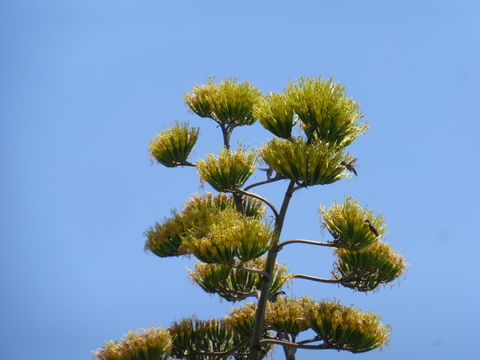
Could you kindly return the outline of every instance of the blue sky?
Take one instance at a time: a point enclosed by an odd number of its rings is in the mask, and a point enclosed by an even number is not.
[[[298,192],[292,202],[285,225],[284,239],[295,237],[323,240],[317,209],[349,194],[384,214],[389,229],[385,240],[406,257],[410,268],[398,285],[366,296],[343,288],[299,280],[292,285],[289,294],[333,298],[382,315],[382,320],[392,325],[391,343],[386,349],[355,356],[349,353],[300,351],[298,359],[326,357],[333,359],[472,359],[478,332],[480,293],[478,286],[479,235],[478,104],[480,98],[479,3],[475,1],[285,1],[228,1],[78,0],[3,0],[0,5],[0,152],[2,171],[0,232],[1,316],[1,359],[90,359],[89,352],[130,329],[169,325],[171,321],[196,313],[199,318],[224,315],[232,305],[207,294],[187,280],[185,269],[193,266],[193,259],[161,259],[143,252],[143,232],[201,188],[194,169],[169,169],[150,163],[146,143],[174,120],[186,120],[201,128],[201,137],[192,157],[193,161],[221,148],[220,132],[211,121],[193,116],[184,106],[181,95],[211,75],[221,78],[230,75],[253,82],[263,92],[283,90],[288,81],[303,75],[331,77],[345,84],[349,95],[360,102],[371,128],[349,148],[359,160],[359,177]],[[328,277],[333,259],[329,250],[292,245],[279,256],[292,272]],[[270,136],[258,124],[234,132],[233,140],[260,146]],[[261,192],[276,201],[285,184],[277,184]],[[282,359],[281,350],[272,358]]]

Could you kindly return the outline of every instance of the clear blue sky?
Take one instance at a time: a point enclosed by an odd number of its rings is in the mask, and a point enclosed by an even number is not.
[[[194,117],[183,104],[181,95],[213,74],[218,78],[230,75],[251,81],[264,92],[282,90],[286,83],[302,75],[331,77],[345,84],[349,95],[359,102],[372,128],[350,148],[359,159],[358,177],[329,186],[312,188],[296,194],[287,219],[284,238],[299,237],[322,241],[317,208],[349,194],[377,210],[381,210],[388,221],[388,235],[385,240],[406,257],[410,265],[405,279],[396,286],[366,296],[346,289],[297,280],[288,293],[331,298],[382,314],[382,319],[393,327],[390,347],[358,356],[347,353],[301,351],[298,359],[473,359],[478,341],[479,267],[479,142],[480,60],[479,41],[480,7],[478,1],[244,1],[67,0],[2,0],[0,7],[0,35],[1,207],[0,230],[1,318],[1,359],[78,360],[91,358],[90,351],[134,328],[169,325],[171,321],[196,313],[200,318],[223,315],[232,305],[207,294],[187,280],[185,269],[193,265],[193,259],[162,259],[143,253],[143,231],[199,189],[198,177],[192,169],[169,169],[149,163],[146,143],[174,120],[186,120],[201,128],[201,138],[193,156],[193,161],[220,148],[220,133],[209,120]],[[328,277],[332,260],[329,250],[296,246],[289,247],[279,258],[294,272]],[[270,135],[257,125],[234,132],[233,140],[259,145]],[[284,183],[262,193],[269,196],[285,187]],[[283,358],[279,350],[273,359]]]

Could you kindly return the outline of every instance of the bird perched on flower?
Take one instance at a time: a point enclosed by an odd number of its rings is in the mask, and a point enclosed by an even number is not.
[[[371,222],[371,221],[367,219],[363,222],[366,222],[368,225],[371,232],[375,234],[375,236],[379,237],[379,234],[377,230]]]
[[[355,174],[355,176],[358,176],[358,174],[355,167],[354,166],[357,160],[355,157],[354,159],[347,163],[346,161],[342,161],[340,164],[344,166],[346,169]]]

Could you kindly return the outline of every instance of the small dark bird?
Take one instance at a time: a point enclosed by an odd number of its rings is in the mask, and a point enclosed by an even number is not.
[[[272,178],[273,172],[273,168],[271,167],[267,167],[269,168],[259,168],[259,170],[265,171],[267,176],[267,180],[270,180]]]
[[[379,237],[379,234],[377,230],[371,222],[371,221],[367,219],[363,222],[366,222],[368,225],[371,232],[375,234],[375,236]]]
[[[355,174],[355,176],[358,176],[358,174],[354,166],[357,160],[356,158],[355,158],[348,163],[344,161],[343,160],[340,164],[344,166],[346,169]]]
[[[272,302],[276,302],[278,299],[280,295],[284,295],[286,294],[285,291],[282,290],[275,293],[276,294],[271,295],[270,300]]]

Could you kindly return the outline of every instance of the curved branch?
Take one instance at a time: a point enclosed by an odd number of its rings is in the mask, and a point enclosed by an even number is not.
[[[252,273],[260,274],[265,277],[269,279],[269,275],[266,271],[258,269],[247,268],[240,265],[230,265],[234,268],[244,271]]]
[[[227,292],[231,295],[234,295],[238,297],[238,300],[242,300],[247,298],[250,297],[255,297],[258,299],[260,295],[260,291],[258,290],[253,290],[249,292],[242,292],[229,289],[225,289],[220,291]]]
[[[340,279],[328,279],[316,277],[308,275],[298,274],[293,274],[292,273],[291,278],[297,278],[309,280],[319,282],[328,283],[332,283],[337,284],[335,283],[340,283],[343,281]]]
[[[271,179],[269,179],[255,183],[251,184],[244,188],[245,191],[247,191],[252,188],[258,186],[274,182],[285,179],[284,177],[275,177]]]
[[[303,188],[309,187],[307,185],[303,184],[299,184],[299,185],[293,188],[293,192],[294,192]]]
[[[327,343],[323,343],[318,345],[307,345],[299,343],[295,343],[283,340],[276,339],[270,338],[265,338],[267,339],[262,339],[258,342],[261,343],[270,343],[293,347],[303,349],[338,349],[338,347],[334,347],[333,345]]]
[[[244,195],[254,198],[255,198],[261,201],[267,205],[267,207],[268,205],[274,214],[276,220],[277,219],[279,218],[279,214],[274,205],[269,202],[268,200],[257,194],[248,192],[244,190],[237,188],[231,191],[233,192],[237,192]]]
[[[190,162],[186,160],[182,162],[181,161],[180,166],[185,166],[196,167],[196,164],[192,163],[190,163]]]
[[[321,242],[309,240],[301,239],[291,239],[293,240],[288,240],[281,243],[277,245],[279,251],[281,250],[283,246],[294,243],[301,243],[306,244],[323,246],[332,247],[336,247],[336,246],[335,242]]]
[[[322,340],[320,336],[316,336],[316,337],[309,339],[296,342],[301,345],[309,343],[318,341]]]

